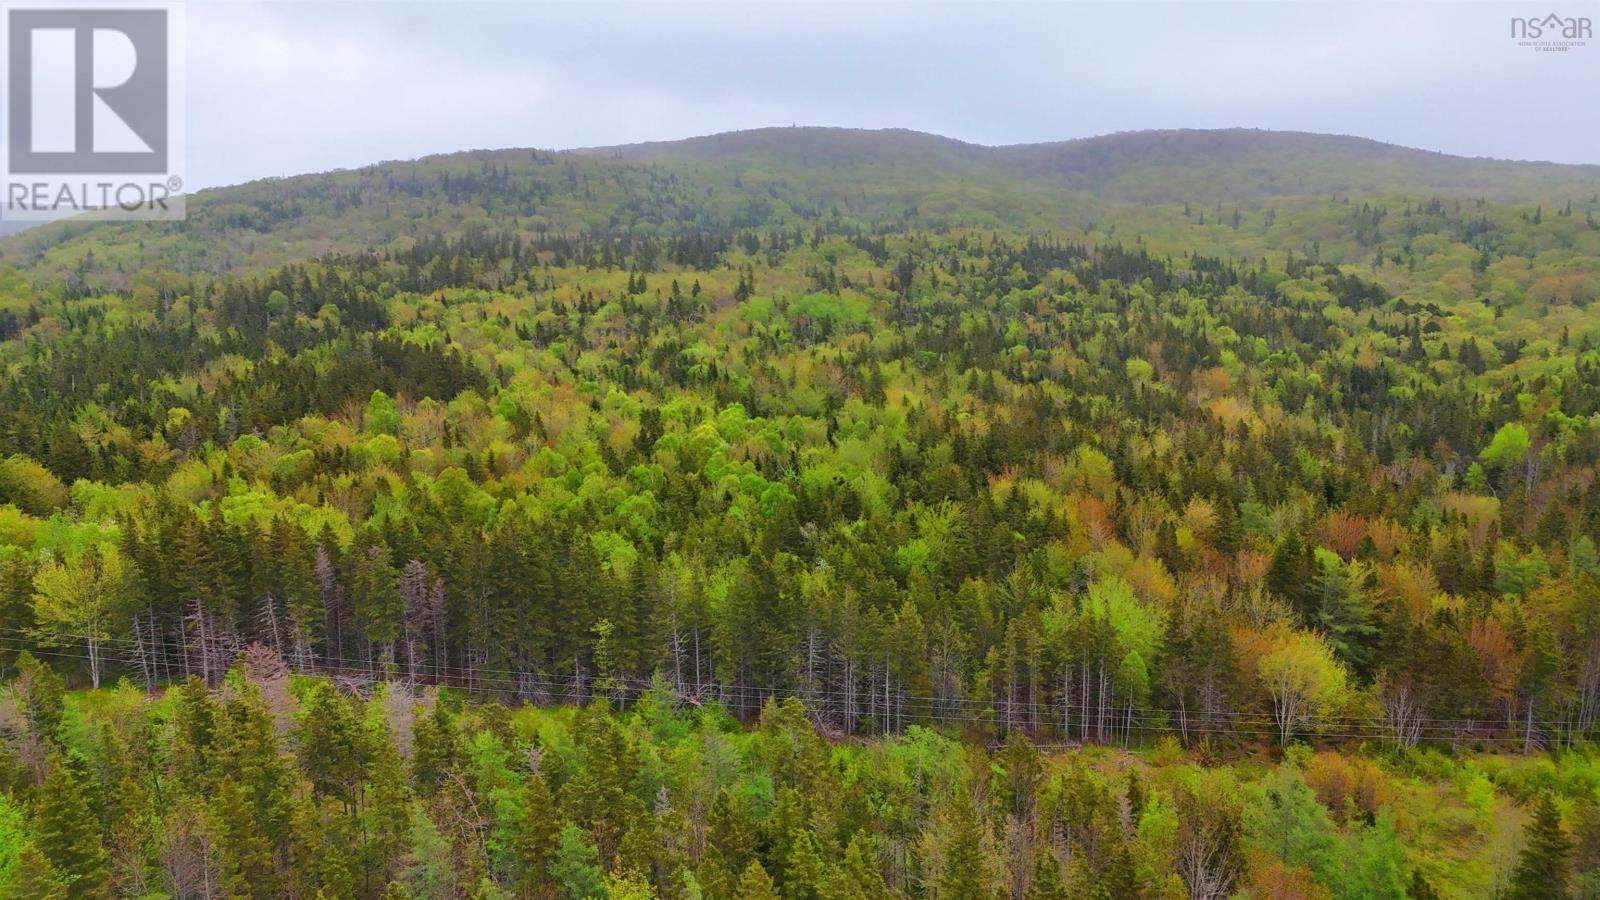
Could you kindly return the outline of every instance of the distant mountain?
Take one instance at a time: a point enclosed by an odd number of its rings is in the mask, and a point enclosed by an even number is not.
[[[56,223],[0,239],[0,258],[39,276],[126,286],[140,270],[169,269],[180,273],[246,271],[299,259],[488,229],[599,234],[663,234],[819,224],[844,229],[976,227],[1082,230],[1124,221],[1143,226],[1150,204],[1253,207],[1298,198],[1376,199],[1397,204],[1439,198],[1547,205],[1590,204],[1600,193],[1600,167],[1462,158],[1352,137],[1239,129],[1130,132],[1065,142],[988,147],[915,131],[795,127],[758,129],[671,141],[555,152],[523,149],[463,152],[204,191],[189,198],[189,218],[183,223],[119,224]]]
[[[724,163],[769,160],[810,168],[913,165],[955,173],[984,172],[1102,194],[1110,198],[1167,202],[1236,201],[1265,197],[1339,193],[1440,192],[1481,195],[1506,200],[1535,198],[1547,190],[1600,188],[1600,167],[1459,157],[1349,136],[1247,129],[1133,131],[1067,141],[990,147],[903,129],[870,130],[801,127],[756,129],[666,142],[656,142],[573,151],[598,157],[626,160],[693,160]]]
[[[1428,192],[1511,201],[1540,199],[1548,193],[1600,189],[1600,167],[1459,157],[1347,136],[1237,129],[1128,132],[1074,141],[997,148],[995,155],[1009,171],[1029,180],[1052,180],[1113,198],[1164,201],[1233,201],[1276,196],[1345,194],[1361,195]]]

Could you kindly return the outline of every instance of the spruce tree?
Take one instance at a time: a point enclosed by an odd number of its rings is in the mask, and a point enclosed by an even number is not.
[[[1561,828],[1560,814],[1549,793],[1542,795],[1535,808],[1533,818],[1527,829],[1527,842],[1518,863],[1508,896],[1512,900],[1558,900],[1569,896],[1569,883],[1571,879],[1571,841]]]
[[[370,885],[382,884],[396,872],[411,846],[410,817],[410,792],[406,784],[404,762],[394,746],[386,729],[379,723],[370,723],[366,726],[371,762],[369,780],[365,788],[362,814],[364,819],[362,856],[363,876]]]
[[[945,863],[938,882],[940,897],[944,900],[980,900],[989,896],[986,862],[982,845],[980,828],[969,797],[963,791],[958,793],[952,804],[950,832],[947,845]]]
[[[859,900],[887,900],[890,896],[870,835],[859,831],[850,841],[845,851],[844,859],[830,874],[830,896],[850,897]]]
[[[33,841],[23,845],[11,869],[9,883],[0,887],[0,900],[67,900],[68,892],[55,869]]]
[[[1035,852],[1033,876],[1025,895],[1025,900],[1069,900],[1070,894],[1061,872],[1061,868],[1054,851],[1047,847],[1042,847]]]
[[[754,860],[749,863],[740,877],[736,897],[740,900],[781,900],[772,880],[759,861]]]
[[[48,774],[40,790],[34,816],[33,834],[40,850],[59,875],[70,898],[95,897],[103,892],[106,876],[105,865],[106,857],[97,821],[91,809],[84,786],[68,761],[61,753],[52,753],[48,765]]]
[[[714,798],[707,822],[706,847],[697,875],[710,896],[728,896],[744,870],[755,857],[756,824],[745,800],[734,796],[722,787]]]
[[[420,795],[431,796],[442,785],[452,769],[460,763],[465,754],[454,717],[450,714],[441,698],[435,701],[432,711],[416,720],[413,727],[415,751],[412,760],[412,776]]]
[[[221,885],[226,896],[265,896],[278,893],[273,845],[264,832],[262,821],[255,813],[244,790],[232,778],[224,778],[209,805],[208,821]]]
[[[594,845],[576,825],[568,824],[560,831],[556,853],[549,870],[554,879],[565,888],[568,896],[576,900],[604,897],[604,889],[598,851]]]
[[[45,742],[54,742],[62,718],[63,708],[63,680],[50,667],[26,651],[22,651],[15,662],[18,672],[13,687],[23,712],[30,736]]]
[[[546,781],[539,773],[532,773],[525,780],[519,793],[517,807],[513,817],[511,844],[514,885],[521,896],[545,896],[556,886],[550,874],[564,823]]]

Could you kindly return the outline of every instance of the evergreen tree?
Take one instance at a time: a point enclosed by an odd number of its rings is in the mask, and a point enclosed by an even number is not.
[[[1025,895],[1025,900],[1069,900],[1070,894],[1066,883],[1062,875],[1061,868],[1054,851],[1048,847],[1040,847],[1035,854],[1033,875]]]
[[[744,870],[739,880],[736,896],[737,900],[782,900],[772,880],[759,861],[753,859]]]
[[[1526,845],[1519,859],[1507,897],[1511,900],[1558,900],[1569,896],[1572,843],[1561,827],[1559,812],[1551,796],[1547,793],[1540,797],[1526,832]]]
[[[378,722],[366,725],[370,760],[369,779],[364,789],[362,863],[363,883],[367,885],[381,884],[389,880],[399,868],[411,845],[411,796],[405,780],[404,765],[387,732]]]
[[[46,742],[54,742],[62,717],[64,705],[64,687],[62,679],[47,665],[25,650],[15,659],[18,673],[13,686],[31,737]]]
[[[950,805],[950,822],[944,864],[938,883],[940,897],[944,900],[981,900],[990,896],[989,891],[987,859],[982,844],[980,828],[969,797],[961,790]]]
[[[39,849],[35,842],[29,841],[23,845],[11,867],[9,882],[0,886],[0,900],[69,900],[68,891],[50,861]],[[75,896],[94,896],[91,894],[76,894]]]
[[[853,900],[889,900],[890,894],[871,839],[865,832],[859,832],[848,842],[842,862],[830,872],[828,885],[822,894],[829,898],[849,898]]]
[[[106,880],[106,855],[96,818],[89,802],[85,786],[67,758],[58,752],[53,752],[49,759],[47,776],[40,789],[36,803],[32,833],[39,849],[59,876],[70,898],[97,897],[104,891]]]
[[[311,689],[298,733],[301,763],[316,796],[331,796],[343,802],[351,813],[355,812],[357,788],[365,779],[369,757],[369,745],[358,724],[350,704],[329,682],[319,682]]]
[[[412,760],[412,776],[419,792],[428,797],[443,784],[450,771],[461,763],[465,753],[454,716],[449,711],[440,697],[434,703],[431,712],[417,719],[413,727],[414,754]]]
[[[511,848],[512,854],[512,882],[521,896],[546,896],[555,886],[551,870],[565,823],[561,818],[553,796],[544,777],[538,773],[531,773],[525,779],[519,794],[512,826]]]
[[[698,879],[711,897],[732,897],[738,879],[745,869],[755,858],[755,846],[756,824],[743,797],[735,797],[724,788],[719,788],[712,804],[707,823],[706,848],[698,872]]]
[[[216,854],[215,859],[222,889],[230,897],[270,897],[279,895],[273,845],[262,828],[263,822],[256,814],[244,790],[232,778],[224,778],[209,805],[207,820]]]
[[[551,875],[565,890],[572,900],[581,900],[604,897],[604,887],[598,851],[577,826],[568,823],[561,831],[558,837],[556,853],[549,870]]]

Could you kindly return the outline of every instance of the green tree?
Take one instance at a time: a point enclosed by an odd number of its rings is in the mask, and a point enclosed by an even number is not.
[[[77,894],[69,895],[67,887],[62,881],[54,867],[35,842],[29,841],[23,845],[19,852],[8,882],[0,886],[0,897],[4,900],[68,900],[69,896],[94,896],[90,894]]]
[[[1370,576],[1369,568],[1361,561],[1347,563],[1330,551],[1319,549],[1315,554],[1317,573],[1310,592],[1315,613],[1315,624],[1326,637],[1339,661],[1356,675],[1364,678],[1372,672],[1372,656],[1378,636],[1372,604],[1365,585]]]
[[[1316,725],[1323,714],[1343,697],[1346,687],[1346,676],[1326,639],[1316,634],[1296,631],[1280,624],[1272,630],[1272,648],[1258,660],[1258,674],[1271,699],[1281,742],[1287,744],[1294,735]]]
[[[317,796],[333,796],[341,801],[354,814],[357,788],[364,781],[369,758],[369,748],[349,702],[328,682],[318,682],[309,693],[298,731],[301,764]]]
[[[43,742],[54,742],[64,711],[64,687],[62,679],[46,664],[27,651],[23,651],[16,660],[18,675],[11,686],[31,736]]]
[[[369,434],[397,435],[399,431],[401,419],[393,399],[381,390],[374,390],[369,399],[363,419],[364,430]]]
[[[758,860],[752,860],[745,869],[740,877],[736,896],[738,900],[781,900],[773,881]]]
[[[363,796],[362,867],[364,883],[371,885],[385,882],[394,876],[411,847],[411,795],[406,783],[403,761],[382,723],[370,722],[365,725],[370,764]]]
[[[58,752],[52,752],[48,765],[48,773],[40,789],[34,812],[32,832],[38,847],[60,878],[71,898],[99,896],[104,891],[106,880],[106,856],[97,820],[88,799],[87,790],[67,758]]]
[[[519,794],[512,826],[511,844],[512,856],[512,882],[521,896],[533,897],[546,896],[555,885],[550,871],[560,844],[560,836],[565,826],[545,778],[538,773],[531,773],[525,778]]]
[[[1531,445],[1529,433],[1526,427],[1520,423],[1511,422],[1504,425],[1496,432],[1491,441],[1479,454],[1479,460],[1492,467],[1503,467],[1520,461],[1527,453]]]
[[[549,870],[552,877],[561,885],[572,900],[605,897],[602,873],[597,849],[577,826],[569,824],[562,828],[558,838],[556,851]]]
[[[1568,897],[1571,878],[1571,863],[1572,843],[1561,827],[1560,814],[1551,796],[1547,793],[1541,796],[1534,809],[1533,818],[1526,831],[1526,844],[1518,862],[1507,897],[1513,900],[1555,900]]]
[[[1335,829],[1326,809],[1319,803],[1296,765],[1287,761],[1263,781],[1259,795],[1246,805],[1244,817],[1245,831],[1259,844],[1268,849],[1290,866],[1305,866],[1326,888],[1337,889],[1341,877],[1340,850]]]
[[[435,700],[431,711],[415,720],[413,731],[414,754],[412,760],[412,776],[419,793],[430,797],[444,782],[451,771],[460,765],[466,754],[456,721],[441,697]]]
[[[216,854],[215,859],[222,889],[230,897],[270,897],[279,895],[273,845],[244,790],[232,778],[223,778],[209,805],[207,820]]]
[[[1047,847],[1036,849],[1032,878],[1025,895],[1025,900],[1068,900],[1071,896],[1061,871],[1061,867],[1054,851]]]
[[[829,873],[829,884],[823,895],[832,898],[850,898],[854,900],[889,900],[890,894],[871,838],[864,832],[858,832],[847,844],[843,861]]]
[[[1405,895],[1404,855],[1395,831],[1393,815],[1389,810],[1382,810],[1372,824],[1361,829],[1342,850],[1344,871],[1334,888],[1334,896],[1356,900],[1373,897],[1400,897]]]
[[[944,864],[938,882],[940,897],[944,900],[979,900],[989,897],[988,859],[983,847],[980,828],[971,800],[965,791],[958,791],[949,808],[949,822]]]
[[[358,626],[365,639],[379,646],[379,663],[386,671],[394,665],[395,642],[399,638],[404,607],[399,588],[398,573],[392,563],[389,548],[380,540],[373,540],[353,554],[352,599]]]
[[[130,592],[131,580],[121,555],[112,544],[92,546],[63,560],[49,559],[34,577],[33,614],[36,623],[31,635],[43,646],[63,646],[81,643],[87,654],[92,686],[98,688],[105,663],[103,649],[107,642],[119,636],[126,621],[125,608]]]

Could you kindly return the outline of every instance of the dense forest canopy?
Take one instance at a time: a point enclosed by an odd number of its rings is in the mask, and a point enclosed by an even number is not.
[[[1540,897],[1600,889],[1600,770],[1588,753],[1600,720],[1600,180],[1594,168],[1463,160],[1343,138],[1249,132],[1157,132],[1026,148],[981,148],[916,133],[779,129],[600,151],[470,153],[201,193],[184,224],[52,225],[0,243],[0,621],[0,666],[18,703],[0,713],[0,884],[17,896],[1022,897]]]

